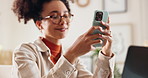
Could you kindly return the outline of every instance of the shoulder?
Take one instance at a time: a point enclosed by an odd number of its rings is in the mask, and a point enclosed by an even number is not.
[[[17,58],[21,58],[19,57],[25,58],[23,57],[28,58],[32,58],[36,59],[37,55],[38,50],[37,52],[36,47],[34,43],[23,43],[21,44],[15,48],[15,50],[13,52],[14,57]]]
[[[28,42],[30,43],[23,43],[17,46],[14,51],[19,51],[30,50],[34,50],[36,47],[34,43]]]

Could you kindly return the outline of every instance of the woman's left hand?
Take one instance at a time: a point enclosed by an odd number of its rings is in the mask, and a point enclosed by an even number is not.
[[[109,22],[107,23],[101,22],[105,27],[106,25],[106,29],[104,30],[102,30],[104,34],[103,36],[102,34],[102,39],[104,40],[103,43],[104,43],[102,47],[102,51],[105,56],[107,56],[111,57],[113,54],[111,49],[112,45],[112,39],[111,32],[109,24]]]

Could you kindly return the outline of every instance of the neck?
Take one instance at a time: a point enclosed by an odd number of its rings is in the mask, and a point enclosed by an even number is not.
[[[45,39],[57,45],[58,45],[62,44],[60,43],[60,39],[56,39],[52,37],[44,37]]]

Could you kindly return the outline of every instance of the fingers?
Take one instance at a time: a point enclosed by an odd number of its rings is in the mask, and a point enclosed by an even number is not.
[[[88,31],[87,33],[86,31],[86,35],[92,35],[94,31],[94,30],[98,29],[96,30],[102,31],[102,27],[98,26],[92,26]]]
[[[108,16],[108,22],[106,23],[110,23],[110,18]]]
[[[112,37],[111,35],[111,31],[109,30],[105,30],[103,31],[104,35]]]
[[[102,39],[105,40],[109,40],[107,41],[112,42],[112,37],[108,36],[104,36],[103,34]]]
[[[88,43],[91,45],[92,45],[100,43],[102,44],[103,43],[102,40],[98,39],[97,40],[93,40],[90,42]]]
[[[101,42],[100,38],[101,40],[102,36],[101,34],[92,34],[90,35],[84,35],[83,37],[83,41],[84,41],[86,45],[90,45],[90,46],[97,43],[100,43]]]
[[[90,35],[89,39],[96,40],[94,39],[100,38],[103,36],[100,34],[95,34],[91,36]]]
[[[108,33],[108,35],[104,34],[106,35],[96,34],[89,37],[87,42],[91,45],[98,43],[99,43],[103,44],[101,43],[105,44],[102,46],[106,45],[107,41],[109,43],[108,46],[111,46],[112,42],[112,36],[110,34],[111,33],[105,32]]]
[[[89,38],[92,39],[88,41],[88,44],[93,45],[94,44],[101,43],[102,44],[103,42],[104,46],[107,42],[109,42],[109,46],[111,46],[112,41],[112,37],[104,35],[98,37],[94,37],[96,36]]]
[[[93,25],[88,31],[87,33],[86,31],[86,35],[89,35],[93,33],[95,29],[95,27]]]
[[[101,24],[105,26],[107,28],[102,31],[100,31],[106,35],[111,37],[111,33],[109,23],[110,22],[106,23],[102,21],[101,20]],[[108,18],[108,20],[109,20],[109,19]]]
[[[112,41],[112,37],[103,35],[102,38],[104,41],[103,40],[104,44],[103,46],[105,46],[108,41],[108,44],[109,42],[108,47],[111,47]]]
[[[111,35],[111,31],[106,29],[105,30],[101,27],[100,26],[96,26],[96,29],[102,33],[99,34],[104,33],[102,34],[108,36],[113,37]]]
[[[104,47],[107,43],[107,45],[110,49],[112,43],[112,39],[110,35],[94,34],[90,34],[92,35],[83,35],[83,39],[82,40],[84,41],[85,45],[92,46],[92,45],[100,43],[101,45],[103,42],[103,46],[101,47]],[[106,33],[107,33],[107,32],[106,31]]]
[[[104,26],[105,26],[107,30],[111,30],[110,29],[109,23],[106,23],[102,21],[100,23]]]
[[[111,36],[111,31],[110,30],[109,22],[110,22],[108,17],[108,22],[106,23],[102,21],[100,23],[106,27],[106,29],[104,29],[101,26],[93,26],[88,30],[88,32],[85,33],[85,36],[86,38],[85,38],[89,44],[96,44],[96,43],[101,43],[102,40],[109,41],[111,42],[112,40],[111,39],[112,36]],[[94,30],[97,30],[100,31],[101,33],[98,33],[98,34],[93,34],[94,33]],[[97,38],[100,38],[100,39],[97,39]],[[104,33],[102,34],[102,33]],[[102,36],[104,36],[102,37]],[[103,39],[101,40],[101,39]]]
[[[86,35],[89,35],[93,33],[95,29],[99,30],[100,31],[103,32],[103,30],[101,26],[93,26],[88,30],[88,32],[86,33]],[[108,17],[108,22],[106,23],[102,21],[100,23],[103,25],[107,28],[105,30],[110,30],[109,22],[110,22]],[[108,34],[106,33],[106,34]],[[106,32],[106,31],[105,31]]]

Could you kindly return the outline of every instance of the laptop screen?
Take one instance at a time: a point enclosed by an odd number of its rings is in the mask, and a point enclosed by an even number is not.
[[[122,78],[148,78],[148,47],[136,46],[130,46],[128,50],[127,56],[125,61],[124,70],[123,68]]]

